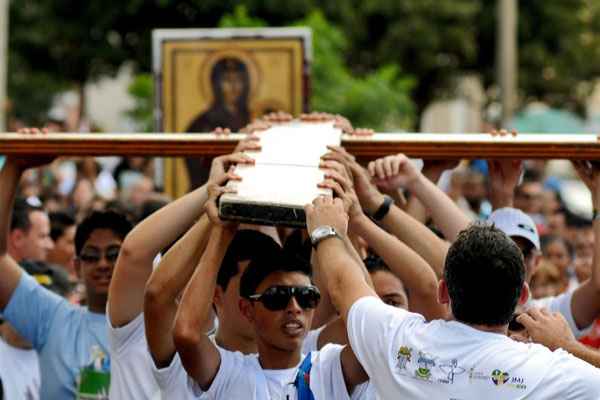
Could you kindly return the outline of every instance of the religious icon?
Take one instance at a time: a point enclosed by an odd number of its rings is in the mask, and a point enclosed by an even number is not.
[[[282,110],[295,115],[308,111],[308,77],[311,39],[310,30],[303,28],[269,28],[265,29],[214,29],[158,30],[154,32],[155,79],[157,84],[157,129],[164,132],[209,133],[217,127],[228,128],[233,132],[238,131],[255,118],[269,112]],[[198,158],[182,160],[171,159],[165,161],[163,175],[165,190],[176,198],[191,189],[197,187],[206,181],[210,165],[210,158]]]

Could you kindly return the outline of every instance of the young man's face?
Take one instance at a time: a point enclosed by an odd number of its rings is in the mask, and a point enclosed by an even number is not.
[[[107,297],[110,283],[115,263],[119,253],[122,241],[119,236],[109,229],[96,229],[92,233],[84,245],[76,261],[76,267],[79,277],[83,281],[86,288],[87,295],[91,303],[94,298],[103,297]]]
[[[370,274],[374,288],[377,294],[382,300],[385,303],[392,306],[408,310],[408,297],[402,282],[393,274],[387,271],[380,270]]]
[[[311,326],[314,312],[314,308],[302,308],[293,295],[283,310],[273,311],[268,309],[259,301],[252,302],[249,307],[247,316],[254,326],[256,336],[258,341],[282,351],[294,351],[301,347],[305,337]],[[261,294],[271,287],[280,286],[307,287],[312,285],[309,277],[304,274],[296,272],[273,272],[257,288],[256,293]]]
[[[220,287],[216,288],[219,292],[218,298],[214,299],[219,319],[219,330],[226,329],[230,329],[238,335],[248,338],[254,338],[254,330],[248,319],[243,316],[239,308],[239,304],[242,299],[239,294],[240,279],[242,275],[249,263],[248,261],[238,263],[238,273],[229,280],[225,292]]]

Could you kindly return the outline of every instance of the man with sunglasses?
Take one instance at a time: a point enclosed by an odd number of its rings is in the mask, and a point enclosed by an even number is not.
[[[114,212],[94,212],[78,226],[75,238],[76,255],[75,268],[86,288],[88,304],[86,308],[72,305],[62,298],[44,289],[32,278],[24,274],[7,251],[7,231],[17,185],[23,172],[29,168],[42,165],[50,160],[37,157],[8,158],[0,175],[0,308],[4,316],[24,338],[30,341],[39,354],[42,381],[40,399],[72,399],[90,396],[96,399],[107,399],[110,380],[110,364],[105,314],[108,291],[114,265],[119,253],[121,242],[132,227],[125,217]]]
[[[366,381],[367,377],[354,356],[349,346],[327,345],[318,352],[302,354],[302,345],[310,328],[315,308],[321,296],[311,281],[309,264],[282,251],[261,254],[250,261],[243,274],[240,283],[240,311],[253,326],[259,354],[245,355],[220,348],[201,329],[210,313],[219,267],[237,227],[223,224],[218,217],[215,200],[225,189],[213,188],[211,198],[207,205],[207,212],[213,224],[210,238],[207,247],[191,280],[185,290],[178,310],[174,328],[174,342],[188,375],[191,389],[197,397],[212,399],[237,398],[252,399],[349,399],[349,395],[359,383]]]
[[[305,207],[309,232],[327,231],[332,232],[317,246],[317,256],[334,303],[347,324],[349,341],[356,355],[367,372],[381,399],[524,399],[558,399],[597,400],[600,370],[562,350],[552,351],[540,345],[519,343],[507,337],[507,326],[516,305],[528,299],[522,253],[512,240],[492,225],[474,225],[460,233],[447,254],[443,278],[440,282],[438,296],[440,302],[450,306],[451,319],[426,322],[422,316],[384,304],[367,284],[357,264],[340,238],[346,237],[348,216],[340,199],[321,197]],[[480,285],[485,280],[493,281],[493,285]]]

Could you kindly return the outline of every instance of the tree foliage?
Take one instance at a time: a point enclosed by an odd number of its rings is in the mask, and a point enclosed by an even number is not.
[[[313,107],[348,113],[367,124],[372,123],[363,114],[378,115],[379,126],[405,126],[414,114],[410,99],[415,103],[417,115],[431,100],[452,92],[453,78],[466,72],[481,74],[487,89],[495,84],[496,0],[339,0],[333,1],[291,0],[142,0],[87,2],[73,0],[11,0],[9,92],[21,116],[33,117],[40,114],[52,93],[64,87],[76,87],[103,74],[112,73],[125,61],[134,60],[140,72],[151,73],[151,30],[157,28],[191,28],[225,26],[288,26],[302,21],[315,29],[316,53],[313,75]],[[600,74],[600,3],[596,0],[547,0],[543,1],[519,1],[519,86],[523,102],[533,98],[547,101],[556,106],[580,109],[594,79]],[[401,94],[388,102],[387,97],[397,92]],[[316,90],[322,88],[336,88],[325,93]]]

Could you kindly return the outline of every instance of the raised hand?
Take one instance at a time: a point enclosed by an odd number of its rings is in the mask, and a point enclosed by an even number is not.
[[[580,178],[588,188],[592,195],[593,208],[597,211],[600,207],[600,162],[596,161],[587,161],[573,160],[572,162]]]
[[[262,148],[260,144],[260,137],[254,134],[249,134],[243,139],[239,141],[236,147],[232,153],[241,153],[247,151],[258,151]]]
[[[246,154],[240,153],[234,153],[232,154],[225,155],[214,158],[212,162],[208,180],[209,182],[213,182],[220,181],[229,171],[233,171],[231,168],[237,165],[254,165],[254,160]]]
[[[488,133],[493,137],[498,136],[502,137],[512,135],[510,136],[516,137],[518,134],[517,130],[513,129],[510,131],[509,131],[505,129],[501,129],[499,130],[492,130]]]
[[[340,115],[335,115],[334,118],[335,124],[334,122],[334,127],[337,128],[341,129],[343,133],[351,134],[355,131],[352,125],[348,119]]]
[[[220,135],[226,136],[231,133],[231,130],[228,128],[217,127],[211,132],[218,136],[222,136]]]
[[[374,130],[369,128],[357,128],[348,133],[350,133],[353,136],[359,136],[366,137],[371,136],[374,134]]]
[[[238,224],[233,222],[226,222],[220,219],[218,208],[218,202],[221,195],[228,193],[236,194],[236,189],[226,186],[229,181],[241,181],[241,178],[233,172],[233,168],[228,172],[217,179],[207,184],[208,199],[205,205],[205,211],[212,224],[230,229],[231,230],[236,230]]]
[[[7,157],[6,164],[11,164],[17,167],[20,171],[24,171],[30,168],[33,168],[45,165],[51,163],[57,156],[41,155],[21,155],[17,157],[11,156]],[[33,128],[23,128],[19,129],[18,133],[25,134],[33,136],[46,136],[49,132],[47,128]]]
[[[331,189],[338,198],[342,199],[346,211],[351,219],[359,217],[363,214],[358,198],[354,190],[353,183],[346,170],[341,164],[330,161],[324,163],[323,167],[326,169],[324,181],[318,185],[318,187]]]
[[[560,348],[567,348],[569,344],[576,341],[576,340],[567,322],[560,313],[552,313],[546,309],[531,308],[525,313],[523,313],[517,317],[517,321],[525,327],[532,341],[538,343],[542,344],[552,350]]]
[[[282,111],[276,111],[278,112],[274,112],[264,115],[263,115],[261,119],[269,123],[285,123],[289,122],[293,120],[293,116],[290,114],[286,112]]]
[[[362,207],[368,214],[372,214],[380,207],[384,200],[384,196],[377,188],[366,170],[361,165],[356,162],[355,157],[347,152],[343,147],[335,146],[328,146],[330,151],[321,158],[325,161],[336,161],[344,165],[351,175],[354,185],[354,189]]]
[[[250,134],[266,130],[272,127],[271,123],[260,119],[256,119],[241,129],[241,132],[244,133]]]
[[[330,196],[319,196],[312,202],[314,203],[305,206],[307,229],[309,233],[314,231],[317,227],[324,226],[331,226],[341,235],[346,235],[348,228],[348,215],[344,208],[344,205],[342,200],[338,198],[335,199]]]
[[[405,188],[409,187],[418,180],[421,174],[407,157],[401,153],[397,155],[384,157],[369,163],[368,170],[370,174],[374,179],[377,184],[389,190],[400,188]]]
[[[299,119],[303,122],[313,122],[317,123],[326,122],[330,121],[335,120],[335,116],[331,114],[322,112],[310,112],[312,113],[305,114],[301,114]]]

